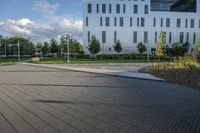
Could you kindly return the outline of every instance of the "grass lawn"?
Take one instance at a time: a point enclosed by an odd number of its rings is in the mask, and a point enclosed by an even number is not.
[[[148,61],[142,60],[138,60],[130,59],[124,60],[126,59],[94,59],[78,58],[73,58],[71,59],[70,60],[70,64],[85,64],[100,63],[133,63],[146,62]],[[35,62],[33,63],[40,64],[69,64],[66,62],[68,61],[61,57],[47,57],[49,58],[44,58],[39,61],[40,62]]]
[[[16,59],[0,59],[0,65],[10,65],[18,63],[18,60]]]
[[[200,91],[200,62],[198,61],[195,66],[189,67],[184,67],[180,65],[179,67],[175,66],[176,67],[168,67],[164,69],[154,69],[150,68],[149,74],[150,72],[151,74],[166,80],[168,81],[182,85],[184,85],[192,88],[199,89]]]

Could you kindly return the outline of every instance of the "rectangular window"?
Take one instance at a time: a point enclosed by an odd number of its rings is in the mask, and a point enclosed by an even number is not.
[[[189,32],[187,32],[186,41],[187,42],[189,42]]]
[[[117,41],[117,31],[114,31],[114,43],[118,42]]]
[[[156,44],[157,42],[157,32],[155,32],[155,39],[154,40]]]
[[[161,27],[163,27],[163,18],[161,18]]]
[[[104,18],[100,17],[100,25],[102,28],[103,24],[103,19]]]
[[[124,26],[124,21],[123,17],[120,17],[120,25],[121,27]]]
[[[148,9],[149,11],[148,6],[149,5],[145,5],[144,11],[145,9],[144,13],[147,14],[148,14]]]
[[[127,5],[123,4],[123,12],[125,15],[126,11],[126,6]]]
[[[86,28],[88,25],[88,17],[86,17]]]
[[[194,31],[193,38],[193,44],[197,43],[196,42],[196,33]]]
[[[117,18],[115,16],[114,21],[114,25],[116,28],[117,24]]]
[[[112,13],[112,6],[113,5],[109,4],[109,13]]]
[[[106,13],[106,4],[102,4],[102,13]]]
[[[168,17],[166,20],[166,27],[170,27],[170,19]]]
[[[171,45],[172,41],[172,32],[169,32],[169,42]]]
[[[194,19],[191,19],[191,28],[194,28]]]
[[[133,19],[134,18],[130,17],[130,27],[132,27]]]
[[[182,43],[183,45],[184,39],[184,33],[182,32],[180,32],[180,43]]]
[[[116,7],[116,13],[119,14],[120,12],[120,4],[117,4]]]
[[[153,27],[156,27],[156,18],[154,18],[153,21]]]
[[[99,4],[97,4],[96,7],[96,12],[99,13]]]
[[[180,28],[181,26],[181,19],[177,19],[177,28]]]
[[[139,18],[137,18],[137,27],[139,27]]]
[[[106,17],[106,26],[109,26],[110,24],[110,18],[108,17]]]
[[[141,18],[141,27],[144,27],[145,25],[145,18]]]
[[[88,13],[92,13],[92,4],[88,4]]]
[[[137,14],[138,12],[138,5],[134,5],[134,14]]]
[[[88,31],[88,43],[90,43],[90,31]]]
[[[189,27],[188,26],[188,19],[186,19],[185,22],[185,28]]]
[[[148,32],[146,30],[144,33],[144,43],[148,43]]]
[[[106,31],[102,31],[102,43],[106,43]]]
[[[133,34],[133,43],[137,43],[137,31],[134,31]]]

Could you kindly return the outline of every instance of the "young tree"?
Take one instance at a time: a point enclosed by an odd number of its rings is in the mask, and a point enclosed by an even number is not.
[[[137,48],[139,53],[141,54],[147,51],[147,49],[146,45],[141,42],[139,44],[138,42]]]
[[[164,32],[161,32],[159,38],[159,40],[157,44],[156,51],[156,55],[159,57],[161,57],[165,56],[166,50],[165,51],[166,41],[166,36]]]
[[[113,47],[116,52],[119,53],[121,52],[123,48],[122,47],[120,40],[117,40]]]
[[[92,38],[88,46],[88,49],[92,55],[94,55],[100,52],[101,48],[100,43],[96,38],[95,36],[92,36]]]
[[[58,51],[58,47],[57,42],[53,37],[50,42],[51,46],[51,53],[57,53]]]
[[[49,52],[49,43],[48,42],[44,42],[44,45],[42,47],[42,51],[43,55],[47,55]]]
[[[200,37],[197,42],[197,51],[200,55]]]

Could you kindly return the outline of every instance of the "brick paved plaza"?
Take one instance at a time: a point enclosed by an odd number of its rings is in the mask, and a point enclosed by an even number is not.
[[[58,69],[53,69],[21,65],[14,65],[10,66],[0,66],[0,133],[85,133],[166,133],[200,133],[200,91],[164,82],[117,77],[95,74],[70,71]]]

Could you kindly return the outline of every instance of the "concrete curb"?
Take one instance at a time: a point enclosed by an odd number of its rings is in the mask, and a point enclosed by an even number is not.
[[[61,66],[49,65],[41,64],[25,63],[20,63],[23,65],[27,65],[31,66],[40,67],[56,69],[67,70],[71,71],[80,72],[90,73],[106,75],[113,76],[128,78],[137,79],[146,80],[162,82],[168,82],[164,80],[147,73],[131,72],[127,72],[115,70],[96,69],[92,68],[84,68],[68,66]]]

